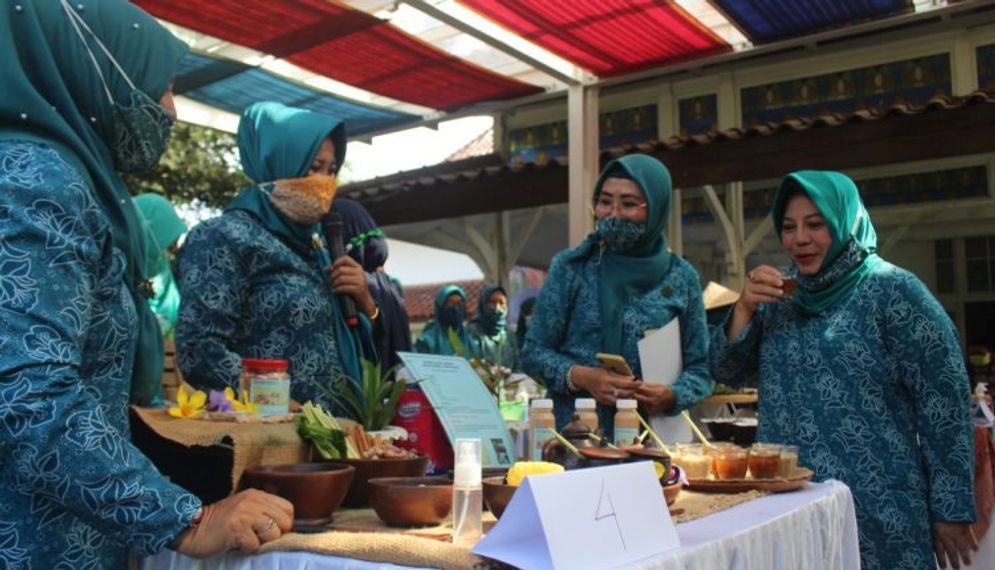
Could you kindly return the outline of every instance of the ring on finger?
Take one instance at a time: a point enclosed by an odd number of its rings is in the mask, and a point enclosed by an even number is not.
[[[256,533],[261,536],[267,533],[273,529],[276,525],[275,521],[271,516],[265,525],[260,529]]]
[[[612,396],[615,398],[619,397],[618,396],[618,389],[617,387],[613,387],[612,390]]]

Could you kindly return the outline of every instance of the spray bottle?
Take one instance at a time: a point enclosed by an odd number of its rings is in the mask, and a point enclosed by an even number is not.
[[[455,447],[455,460],[453,494],[453,545],[465,548],[472,548],[482,536],[482,492],[481,481],[482,473],[481,450],[481,439],[473,439],[457,439]]]

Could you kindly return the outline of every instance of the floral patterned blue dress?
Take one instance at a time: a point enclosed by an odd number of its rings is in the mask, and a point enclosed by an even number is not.
[[[0,341],[0,568],[70,569],[127,568],[127,547],[148,554],[164,549],[192,520],[201,506],[199,499],[167,481],[129,441],[128,410],[129,380],[134,358],[136,311],[132,296],[124,286],[125,257],[113,246],[109,222],[94,199],[89,180],[46,144],[0,141]]]
[[[798,445],[801,464],[814,470],[816,480],[837,479],[851,487],[856,506],[863,569],[935,569],[930,523],[934,521],[974,521],[973,458],[967,379],[957,338],[949,318],[921,281],[907,271],[882,261],[846,300],[817,316],[808,316],[787,302],[762,305],[739,337],[727,343],[725,326],[717,328],[712,340],[712,374],[715,381],[733,384],[759,371],[759,440]]]
[[[242,357],[286,359],[290,361],[291,397],[301,403],[311,400],[342,414],[347,412],[333,405],[314,384],[319,382],[326,384],[343,371],[334,330],[330,323],[337,317],[332,305],[336,300],[313,252],[293,247],[268,230],[250,213],[243,210],[229,210],[219,217],[203,222],[192,229],[181,251],[179,260],[181,287],[184,293],[176,335],[178,363],[186,379],[200,389],[238,388]]]
[[[599,300],[597,254],[582,261],[563,262],[569,250],[554,257],[545,284],[536,304],[532,325],[528,330],[522,354],[522,365],[526,373],[543,380],[553,399],[557,428],[561,430],[573,415],[575,395],[568,392],[566,382],[569,369],[574,365],[599,366],[595,355],[602,350],[602,332]],[[675,255],[671,270],[658,286],[641,295],[630,298],[622,310],[623,349],[621,353],[639,378],[641,374],[637,344],[647,330],[658,329],[675,318],[680,319],[684,371],[672,387],[676,400],[675,413],[690,408],[711,392],[713,386],[708,371],[708,335],[699,277],[694,267]],[[598,403],[599,425],[612,437],[615,408]]]

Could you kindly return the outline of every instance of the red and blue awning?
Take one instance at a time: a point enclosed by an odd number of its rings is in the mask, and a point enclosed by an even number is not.
[[[176,92],[207,106],[237,113],[256,100],[274,100],[342,117],[356,136],[399,127],[439,111],[449,112],[482,103],[515,99],[556,87],[551,82],[472,63],[402,30],[401,26],[335,0],[133,0],[155,16],[223,46],[216,52],[200,44],[186,60],[176,81]],[[614,77],[819,32],[911,12],[921,0],[642,0],[457,0],[451,5],[482,17],[571,64],[598,77]],[[285,74],[267,63],[273,61],[301,72]],[[325,83],[300,77],[303,72]],[[256,55],[243,59],[238,50]]]

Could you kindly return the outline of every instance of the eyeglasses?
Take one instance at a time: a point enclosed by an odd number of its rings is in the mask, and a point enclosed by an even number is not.
[[[607,196],[601,195],[594,203],[595,212],[600,215],[606,215],[616,211],[625,216],[636,214],[642,208],[647,206],[647,202],[641,202],[634,198],[624,197],[620,200],[616,201]]]

